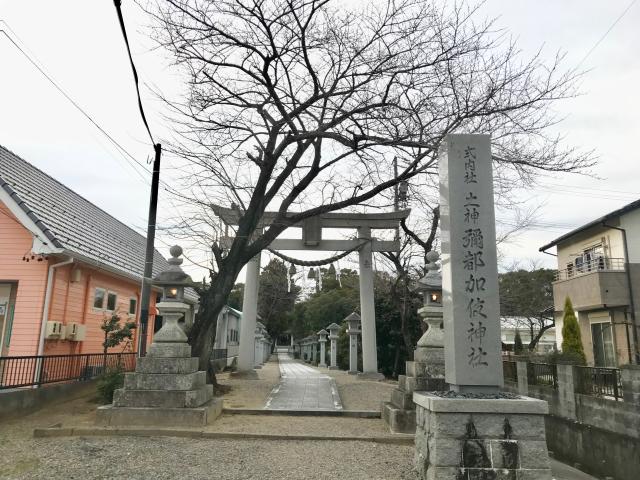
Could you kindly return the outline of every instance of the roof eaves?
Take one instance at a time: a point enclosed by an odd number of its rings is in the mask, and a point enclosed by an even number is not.
[[[557,238],[551,242],[539,248],[539,252],[544,252],[548,249],[575,235],[595,226],[602,225],[609,220],[613,218],[618,217],[628,212],[636,209],[640,207],[640,199],[635,201],[590,222],[567,233]]]
[[[18,206],[34,223],[42,233],[46,236],[48,240],[52,242],[55,247],[60,248],[64,248],[64,245],[60,242],[49,228],[20,197],[6,181],[0,176],[0,186],[13,200]]]

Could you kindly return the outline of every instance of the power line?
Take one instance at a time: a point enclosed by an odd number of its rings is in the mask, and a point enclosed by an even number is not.
[[[61,87],[53,79],[17,42],[13,39],[5,29],[0,29],[0,31],[11,43],[54,87],[104,135],[118,150],[122,155],[122,152],[148,173],[146,166],[140,162],[123,147],[103,128]],[[123,154],[125,159],[142,179],[147,181],[137,169],[130,162]],[[6,21],[1,21],[6,25]],[[8,29],[13,33],[12,29]]]
[[[638,0],[632,0],[626,8],[620,15],[613,23],[604,34],[594,45],[587,53],[578,64],[576,68],[580,67],[584,62],[602,42],[608,35],[612,30],[620,21],[627,13],[636,2]]]

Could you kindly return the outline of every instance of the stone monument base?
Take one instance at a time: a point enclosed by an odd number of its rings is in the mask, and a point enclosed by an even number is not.
[[[102,406],[97,408],[96,424],[103,426],[152,426],[175,427],[201,427],[211,423],[222,413],[223,405],[223,400],[214,398],[200,407],[184,408],[135,407],[117,407],[113,405]]]
[[[329,366],[328,369],[331,370],[339,370],[339,367],[337,366]]]
[[[147,356],[137,359],[135,373],[125,373],[124,387],[115,391],[113,404],[99,407],[97,411],[96,424],[104,426],[163,426],[174,427],[185,426],[194,427],[203,426],[214,421],[222,412],[223,399],[213,399],[213,386],[206,383],[206,372],[198,370],[198,358],[191,357],[191,348],[188,344],[180,342],[155,342],[150,346]]]
[[[443,391],[442,396],[429,393],[414,392],[413,398],[416,406],[415,466],[422,480],[552,480],[545,434],[544,416],[549,410],[545,401],[525,397],[509,398],[472,398]]]

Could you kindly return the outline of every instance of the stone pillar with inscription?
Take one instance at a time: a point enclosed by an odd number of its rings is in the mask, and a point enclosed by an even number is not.
[[[489,135],[448,135],[439,156],[442,259],[445,380],[451,386],[448,392],[413,392],[416,409],[416,449],[414,462],[421,479],[451,480],[491,478],[551,480],[543,417],[549,411],[546,402],[501,391],[503,383],[501,351],[491,147]]]
[[[254,368],[255,360],[255,333],[257,318],[257,307],[259,283],[260,265],[261,255],[258,254],[247,263],[246,270],[246,276],[243,300],[243,309],[240,327],[239,352],[237,366],[237,374],[253,378],[257,378]]]

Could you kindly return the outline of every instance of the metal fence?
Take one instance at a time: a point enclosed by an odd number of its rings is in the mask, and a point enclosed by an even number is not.
[[[518,379],[517,374],[517,361],[503,360],[503,369],[504,381],[507,383],[517,383]]]
[[[619,369],[615,368],[591,367],[576,366],[574,370],[576,373],[577,381],[576,390],[580,393],[588,395],[613,397],[617,401],[622,399],[622,383]]]
[[[555,390],[558,390],[558,384],[557,367],[555,364],[539,363],[527,363],[527,378],[529,385],[535,385],[549,387]]]
[[[226,359],[227,357],[228,350],[226,349],[213,349],[212,355],[211,359],[214,360]]]
[[[132,353],[124,353],[61,355],[27,356],[0,357],[0,390],[61,382],[88,380],[97,377],[105,371],[112,368],[120,368],[125,371],[134,371],[136,362],[136,352]]]

